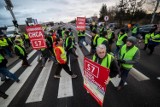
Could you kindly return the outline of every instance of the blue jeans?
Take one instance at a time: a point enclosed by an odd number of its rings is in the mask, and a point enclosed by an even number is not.
[[[5,47],[4,50],[6,54],[10,57],[12,57],[12,55],[8,47]]]
[[[85,42],[87,46],[88,44],[85,39],[85,37],[81,37],[80,39],[79,37],[79,45],[82,46],[83,46],[83,42]]]
[[[0,69],[0,73],[3,74],[3,75],[8,77],[16,81],[18,80],[18,77],[14,74],[9,71],[6,67],[1,67]]]

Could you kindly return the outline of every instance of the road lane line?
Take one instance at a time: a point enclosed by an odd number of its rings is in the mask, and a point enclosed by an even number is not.
[[[31,64],[32,66],[27,67],[20,76],[20,78],[19,76],[20,82],[18,83],[14,82],[8,89],[6,92],[6,94],[8,94],[9,95],[7,99],[4,99],[0,98],[0,101],[1,107],[7,107],[19,91],[22,87],[26,81],[33,71],[38,64],[37,60],[37,56]]]
[[[160,80],[160,77],[157,77],[158,80]]]
[[[53,65],[53,61],[48,62],[48,59],[46,63],[45,65],[46,65],[42,70],[33,88],[26,102],[27,103],[37,102],[42,101],[43,96],[44,94],[48,79],[49,79],[49,76]]]
[[[73,96],[73,89],[72,84],[72,80],[71,76],[67,73],[66,72],[62,67],[60,82],[59,80],[59,83],[58,94],[57,98],[62,98],[69,97]],[[70,58],[68,64],[70,69],[71,69],[70,66]]]
[[[131,75],[137,80],[140,81],[149,80],[149,78],[136,69],[134,68],[132,68],[129,73]]]
[[[22,61],[18,62],[15,66],[10,69],[10,72],[15,73],[21,66]],[[30,52],[27,59],[30,59],[33,55],[34,54],[36,53],[36,50],[32,50],[34,51]]]

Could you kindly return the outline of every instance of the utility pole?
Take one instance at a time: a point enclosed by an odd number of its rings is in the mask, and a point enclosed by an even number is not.
[[[15,27],[18,28],[18,26],[19,26],[15,16],[12,10],[13,10],[13,5],[11,1],[12,0],[4,0],[6,4],[6,6],[5,6],[8,11],[10,11],[11,15],[12,15],[13,19],[12,21]]]

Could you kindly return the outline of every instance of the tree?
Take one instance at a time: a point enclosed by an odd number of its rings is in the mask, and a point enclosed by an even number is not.
[[[160,0],[156,0],[156,5],[154,10],[152,14],[151,24],[152,23],[153,23],[155,16],[157,10],[160,2]],[[154,2],[154,1],[153,0],[153,2]]]
[[[104,21],[104,17],[106,16],[108,12],[107,13],[107,8],[106,4],[103,4],[101,9],[100,12],[100,16],[99,21]]]
[[[128,0],[128,7],[127,12],[128,10],[131,15],[130,22],[131,23],[132,23],[136,12],[139,10],[143,10],[142,9],[143,4],[147,1],[145,0]]]

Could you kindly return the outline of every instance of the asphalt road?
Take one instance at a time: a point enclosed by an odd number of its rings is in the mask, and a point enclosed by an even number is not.
[[[77,59],[73,57],[71,58],[70,63],[71,70],[78,75],[78,79],[71,79],[62,69],[61,75],[61,79],[56,79],[53,77],[56,70],[61,70],[58,69],[56,64],[51,61],[50,62],[46,61],[46,64],[44,68],[40,68],[41,64],[40,62],[37,62],[37,51],[31,51],[29,55],[29,62],[33,65],[27,68],[21,67],[20,64],[21,62],[18,61],[14,62],[10,68],[11,72],[15,72],[15,74],[21,79],[20,83],[16,83],[11,80],[1,84],[0,89],[6,92],[10,96],[5,100],[0,97],[0,107],[58,107],[100,107],[98,104],[83,87],[83,78],[82,74],[83,70],[82,63],[83,56],[88,55],[88,47],[84,46],[81,50],[78,46],[76,51],[80,58]],[[141,58],[138,64],[134,65],[136,70],[145,76],[149,78],[145,80],[138,79],[133,75],[130,74],[127,80],[127,84],[124,89],[120,91],[116,91],[116,87],[112,81],[108,84],[103,107],[160,107],[160,72],[159,68],[160,56],[160,47],[156,47],[156,51],[152,56],[148,56],[145,51],[141,51]],[[75,29],[74,26],[67,25],[64,27]],[[76,37],[77,35],[76,30],[73,30]],[[137,77],[141,74],[136,73]],[[89,37],[87,37],[87,38],[89,42]],[[77,42],[77,37],[76,40]]]

